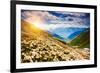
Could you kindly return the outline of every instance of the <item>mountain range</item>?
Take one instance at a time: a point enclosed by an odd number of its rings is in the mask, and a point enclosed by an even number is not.
[[[84,48],[83,50],[79,49],[75,49],[67,44],[68,43],[65,43],[58,39],[54,38],[54,36],[46,31],[43,30],[37,27],[33,24],[30,24],[30,23],[23,20],[21,22],[21,63],[26,63],[41,62],[52,62],[63,61],[82,60],[89,59],[89,53],[88,51],[84,51]],[[54,35],[58,37],[60,36],[56,35]]]

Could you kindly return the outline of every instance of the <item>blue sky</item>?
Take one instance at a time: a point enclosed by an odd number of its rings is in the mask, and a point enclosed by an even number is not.
[[[27,10],[22,10],[21,13],[21,19],[33,24],[42,29],[50,32],[55,33],[58,35],[64,37],[62,38],[67,38],[69,36],[73,33],[79,31],[79,32],[83,32],[83,29],[88,28],[90,28],[90,14],[88,13],[75,12],[59,11],[43,11]]]

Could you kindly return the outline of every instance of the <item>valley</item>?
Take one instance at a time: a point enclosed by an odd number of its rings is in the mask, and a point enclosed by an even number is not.
[[[54,38],[52,35],[45,31],[35,26],[34,25],[22,20],[21,23],[21,63],[26,63],[41,62],[49,62],[64,61],[70,61],[85,60],[89,60],[90,58],[90,52],[88,48],[88,50],[86,49],[82,49],[78,47],[73,47],[66,43],[64,43],[59,40]]]

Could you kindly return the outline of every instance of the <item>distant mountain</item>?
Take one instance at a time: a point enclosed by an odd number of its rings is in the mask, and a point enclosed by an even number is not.
[[[55,37],[63,41],[66,41],[66,39],[55,33],[51,33],[53,37]]]
[[[85,29],[87,30],[79,34],[81,35],[78,36],[70,42],[70,45],[75,46],[77,46],[81,48],[90,48],[90,33],[89,29]]]
[[[58,35],[53,33],[52,35],[55,37],[56,37],[63,40],[64,38]]]
[[[60,37],[63,37],[59,39],[61,39],[67,42],[69,42],[79,35],[80,33],[86,30],[86,28],[78,28],[71,27],[67,28],[59,28],[51,30],[48,31],[52,33],[50,34],[56,33],[58,36],[58,33]],[[63,38],[65,39],[62,39]]]
[[[77,37],[79,35],[81,35],[79,34],[83,31],[77,31],[73,33],[67,37],[69,40],[70,41]]]

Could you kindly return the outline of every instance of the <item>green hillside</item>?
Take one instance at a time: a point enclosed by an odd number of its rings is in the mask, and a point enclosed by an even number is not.
[[[89,30],[85,30],[87,31],[83,32],[77,37],[70,42],[71,47],[72,46],[76,46],[80,48],[90,48],[90,31]]]

